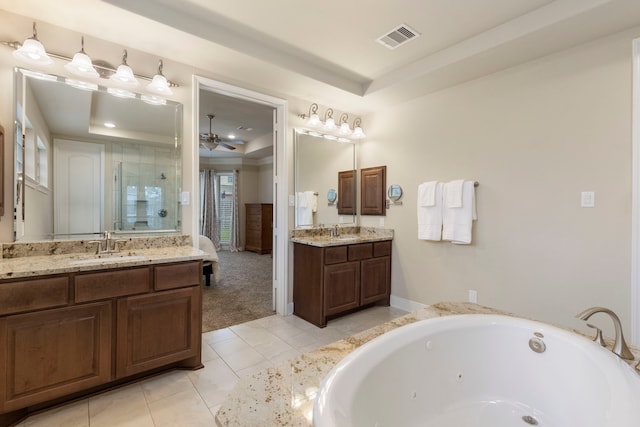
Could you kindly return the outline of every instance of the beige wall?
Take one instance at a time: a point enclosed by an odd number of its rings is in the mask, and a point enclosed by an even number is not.
[[[388,184],[397,183],[405,189],[404,206],[387,210],[386,226],[395,229],[392,274],[392,295],[426,304],[444,300],[466,300],[468,289],[477,289],[480,303],[555,322],[566,323],[582,309],[596,305],[609,307],[621,315],[626,331],[630,328],[631,142],[631,45],[633,37],[640,35],[640,29],[585,45],[379,112],[367,118],[370,139],[360,145],[360,167],[387,164]],[[416,195],[418,183],[433,180],[447,181],[460,178],[480,181],[477,196],[478,217],[471,246],[417,240]],[[595,191],[596,208],[580,208],[580,191]]]
[[[425,304],[443,300],[466,300],[468,288],[478,290],[480,303],[562,323],[587,306],[604,305],[620,313],[626,331],[630,326],[631,110],[631,40],[640,30],[614,36],[381,111],[363,119],[369,138],[358,146],[358,167],[387,164],[388,182],[400,184],[405,189],[404,205],[391,207],[384,219],[385,226],[395,229],[392,295]],[[415,209],[417,184],[429,180],[449,180],[459,178],[478,179],[478,216],[472,246],[418,241]],[[224,81],[225,77],[167,60],[163,69],[169,78],[177,77],[181,86],[175,90],[174,100],[184,103],[184,135],[183,188],[195,197],[196,183],[191,182],[191,160],[195,146],[189,142],[192,133],[191,78],[192,73]],[[13,115],[12,57],[9,49],[0,47],[0,122],[9,130]],[[5,216],[0,219],[0,241],[11,241],[13,226],[11,219],[13,159],[12,137],[5,143]],[[49,50],[72,54],[80,34],[62,29],[49,29],[46,46]],[[309,102],[289,98],[286,154],[292,159],[291,127],[303,125],[297,114],[307,111]],[[86,48],[93,57],[117,61],[123,47],[91,39]],[[19,37],[31,24],[30,19],[0,12],[4,33]],[[145,73],[153,74],[157,57],[129,49],[129,64]],[[596,208],[579,208],[580,191],[596,192]],[[241,179],[242,185],[248,185],[268,172],[262,166]],[[189,231],[193,205],[183,208],[184,229]],[[287,164],[289,193],[293,193],[293,162]],[[247,84],[247,88],[286,98],[269,90]],[[369,216],[362,222],[379,225],[379,218]],[[262,202],[264,188],[254,195]],[[290,227],[294,210],[289,207]],[[53,72],[64,74],[59,65]]]

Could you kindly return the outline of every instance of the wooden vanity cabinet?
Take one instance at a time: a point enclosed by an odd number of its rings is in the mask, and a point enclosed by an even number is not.
[[[112,329],[112,305],[110,301],[99,302],[4,317],[0,319],[0,337],[3,347],[0,353],[0,377],[3,381],[0,391],[0,407],[3,412],[20,409],[73,393],[104,384],[111,380]]]
[[[200,289],[196,287],[154,293],[153,294],[129,297],[118,300],[117,313],[118,313],[116,377],[121,378],[184,360],[197,358],[199,363],[201,336],[201,309]]]
[[[326,326],[327,319],[376,303],[381,303],[388,306],[390,298],[391,264],[391,241],[380,241],[337,246],[319,247],[298,243],[294,243],[294,288],[293,292],[294,314],[320,327]]]
[[[36,407],[40,408],[62,401],[67,397],[76,398],[84,392],[95,392],[165,367],[180,367],[192,369],[201,367],[201,260],[146,266],[64,274],[47,277],[0,282],[0,379],[0,427],[10,424]]]

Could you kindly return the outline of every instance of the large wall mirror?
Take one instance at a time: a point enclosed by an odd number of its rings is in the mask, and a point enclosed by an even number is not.
[[[356,210],[351,211],[346,215],[339,215],[338,208],[340,198],[346,196],[345,192],[339,189],[339,172],[356,170],[356,149],[354,143],[342,143],[335,139],[326,139],[320,133],[303,129],[294,129],[295,168],[295,225],[296,229],[315,227],[322,225],[337,224],[356,225]],[[355,198],[356,191],[354,179],[354,187],[349,197]],[[335,195],[338,200],[329,201]]]
[[[15,161],[14,165],[15,241],[74,238],[88,238],[105,230],[128,234],[176,232],[180,230],[180,211],[182,120],[182,104],[161,100],[159,105],[143,101],[140,95],[130,93],[127,98],[116,96],[101,86],[96,90],[82,89],[72,86],[74,82],[62,77],[15,68]]]

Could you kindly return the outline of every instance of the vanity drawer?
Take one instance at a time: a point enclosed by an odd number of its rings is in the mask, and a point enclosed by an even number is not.
[[[67,276],[62,277],[56,277],[10,282],[0,284],[0,315],[3,315],[22,312],[63,306],[69,304],[69,281]]]
[[[373,256],[376,257],[390,256],[391,254],[391,241],[384,241],[380,242],[374,242],[373,245]]]
[[[325,254],[324,261],[325,265],[346,262],[347,260],[347,246],[335,246],[333,247],[329,247],[325,248]]]
[[[85,302],[136,294],[145,293],[150,291],[150,272],[148,267],[119,270],[111,270],[95,273],[79,274],[74,277],[75,291],[75,302]]]
[[[372,243],[363,243],[361,244],[355,244],[348,246],[349,250],[349,255],[348,257],[349,261],[353,261],[358,260],[371,258],[373,255],[373,247]]]
[[[158,265],[154,267],[155,290],[161,290],[172,289],[192,286],[201,285],[202,275],[202,268],[200,260],[199,261],[186,262],[174,264]]]

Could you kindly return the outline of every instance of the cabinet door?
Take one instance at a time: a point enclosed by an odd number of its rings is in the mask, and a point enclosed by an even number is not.
[[[324,316],[340,313],[358,307],[360,300],[360,261],[329,265],[324,266]]]
[[[377,215],[386,216],[386,211],[385,199],[386,197],[386,166],[377,166],[379,167],[361,168],[361,215]]]
[[[383,300],[390,298],[390,257],[380,257],[361,261],[361,302],[363,305]]]
[[[199,358],[201,346],[201,287],[193,287],[125,298],[118,300],[117,313],[116,376],[120,378],[191,358]],[[199,366],[199,359],[195,364]]]
[[[111,328],[112,323],[111,302],[96,303],[11,316],[0,318],[0,410],[4,412],[22,408],[53,399],[105,383],[111,380],[111,353],[112,349]]]

